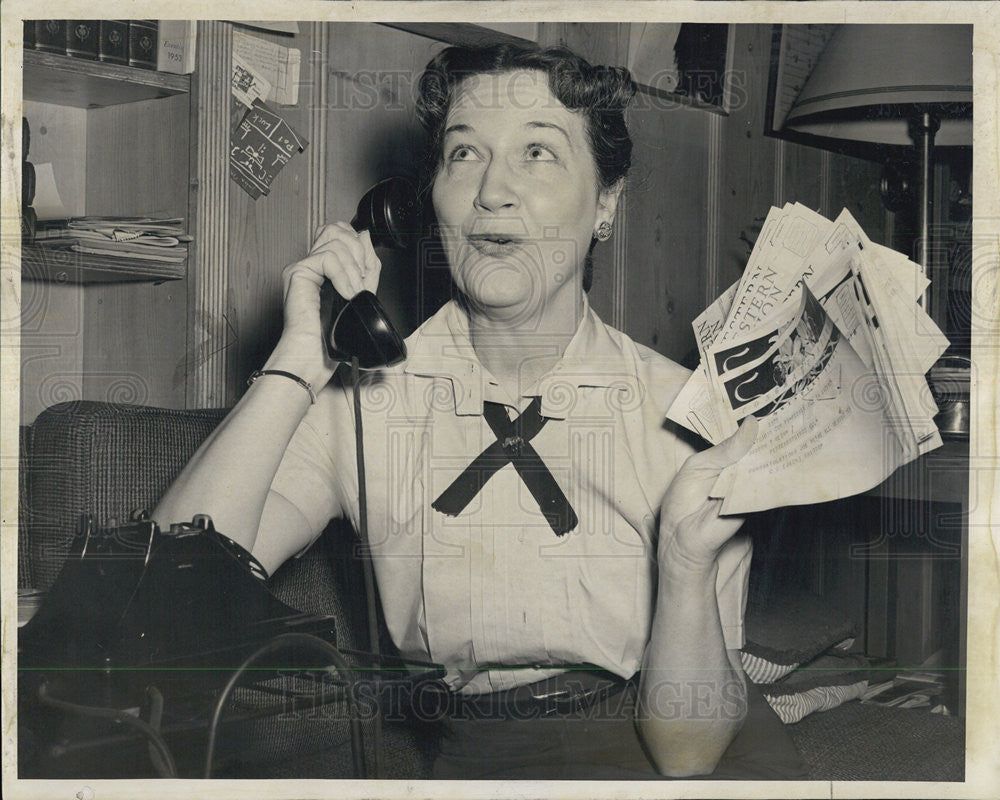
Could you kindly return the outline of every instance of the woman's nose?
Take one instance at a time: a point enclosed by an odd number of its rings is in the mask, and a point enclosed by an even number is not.
[[[517,195],[509,168],[503,159],[493,158],[486,167],[483,173],[479,189],[475,199],[475,205],[480,209],[493,212],[516,207],[517,201]]]

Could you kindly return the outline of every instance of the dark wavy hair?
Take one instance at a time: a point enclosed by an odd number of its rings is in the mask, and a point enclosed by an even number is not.
[[[566,108],[584,114],[591,149],[603,188],[609,188],[626,175],[631,163],[632,143],[624,118],[625,109],[635,93],[636,87],[627,69],[618,67],[594,66],[565,47],[544,48],[527,42],[522,44],[501,43],[479,47],[455,46],[444,49],[429,62],[419,82],[417,115],[428,136],[426,164],[432,177],[441,163],[441,139],[456,86],[465,78],[479,74],[500,73],[522,70],[536,70],[547,73],[550,91]]]
[[[522,44],[502,43],[483,46],[452,46],[441,51],[428,64],[420,79],[416,108],[418,118],[427,135],[424,164],[426,185],[430,184],[442,162],[442,139],[448,111],[453,100],[456,86],[463,80],[474,75],[529,70],[541,71],[547,75],[550,92],[569,110],[579,112],[584,116],[590,146],[602,188],[609,189],[623,179],[631,166],[632,143],[624,117],[625,110],[637,89],[627,69],[608,66],[594,66],[565,47],[542,47],[526,42]],[[588,291],[592,280],[592,266],[588,255],[583,287]]]

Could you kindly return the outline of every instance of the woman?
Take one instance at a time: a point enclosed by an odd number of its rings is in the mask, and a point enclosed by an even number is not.
[[[632,149],[623,114],[635,88],[626,70],[591,66],[568,51],[499,46],[484,49],[448,48],[431,61],[421,81],[418,110],[429,135],[432,197],[457,296],[409,337],[406,363],[368,375],[362,386],[370,540],[387,627],[403,655],[444,663],[454,696],[435,777],[517,777],[798,776],[790,755],[791,774],[733,766],[754,756],[739,732],[747,715],[747,691],[738,656],[750,545],[736,535],[742,521],[721,516],[708,494],[718,472],[749,449],[755,432],[745,426],[733,439],[696,455],[663,422],[664,412],[687,377],[683,369],[603,324],[586,303],[589,254],[596,241],[608,239]],[[154,512],[161,523],[208,512],[218,527],[253,552],[269,572],[310,545],[333,516],[358,517],[351,390],[336,379],[323,347],[318,290],[325,278],[345,297],[377,288],[380,266],[368,236],[339,223],[322,227],[308,256],[284,270],[285,328],[260,377],[193,459]]]

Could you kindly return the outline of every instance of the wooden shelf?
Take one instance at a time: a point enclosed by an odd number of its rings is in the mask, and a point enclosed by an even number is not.
[[[180,75],[106,63],[25,49],[23,53],[23,98],[27,100],[81,108],[97,108],[190,93],[190,75]]]
[[[109,257],[30,245],[21,245],[21,280],[76,284],[119,283],[136,282],[159,282],[184,279],[186,275],[186,262],[176,263],[158,262]]]

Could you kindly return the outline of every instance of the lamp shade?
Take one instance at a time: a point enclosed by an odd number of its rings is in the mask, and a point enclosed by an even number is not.
[[[862,142],[909,146],[908,119],[919,111],[932,110],[942,125],[936,136],[936,146],[972,145],[973,56],[972,51],[973,29],[971,25],[849,25],[840,26],[824,49],[786,119],[784,127],[808,135]]]

